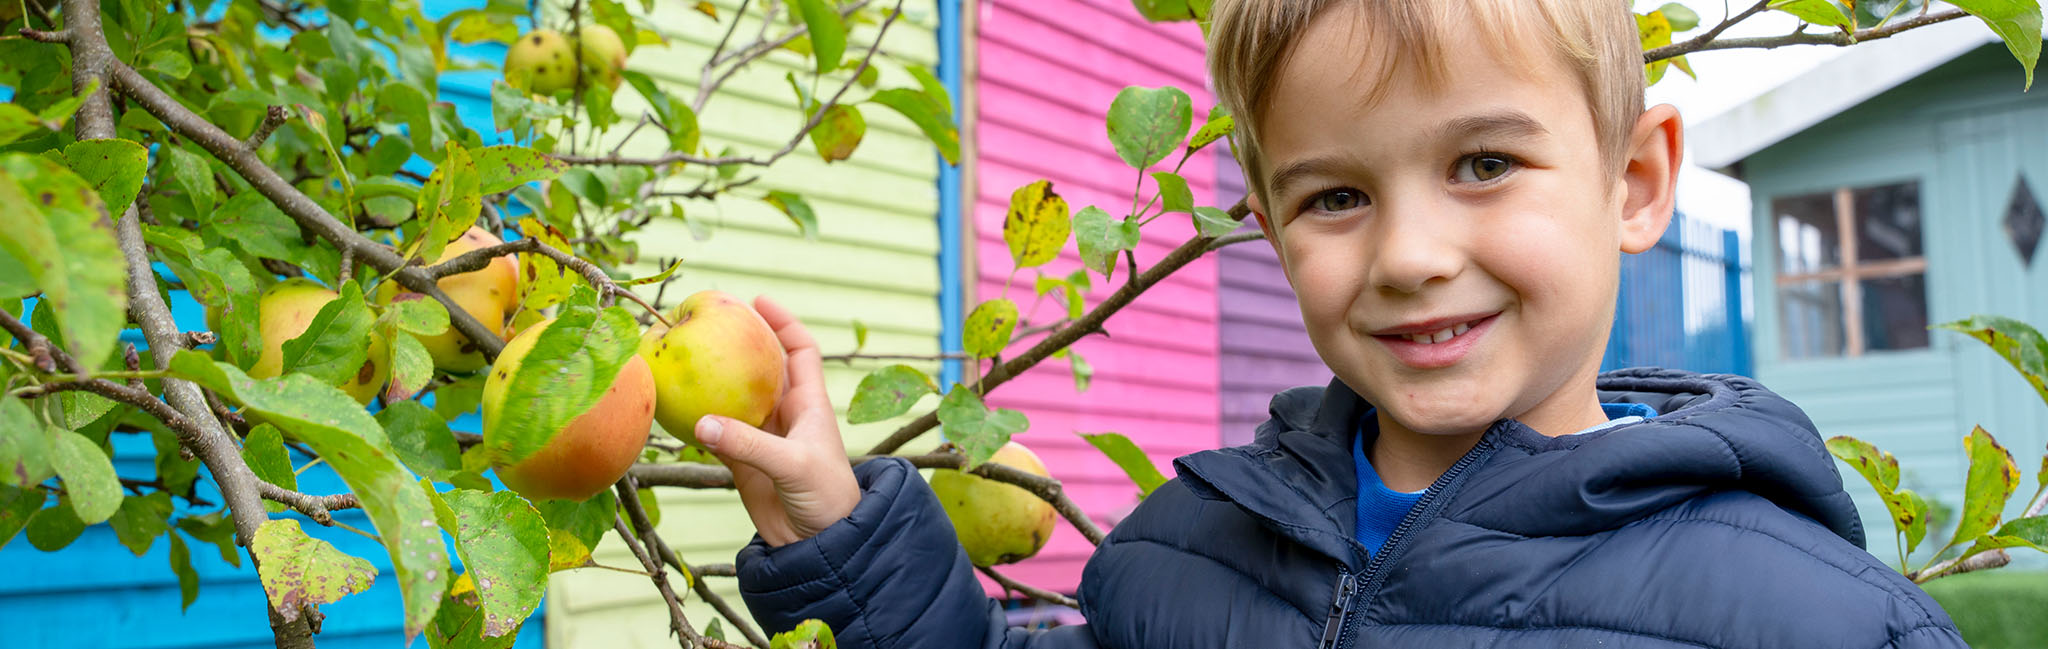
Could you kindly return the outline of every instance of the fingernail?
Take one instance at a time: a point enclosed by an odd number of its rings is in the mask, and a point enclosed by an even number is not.
[[[715,447],[723,433],[723,425],[714,417],[707,416],[700,418],[696,426],[696,437],[703,445]]]

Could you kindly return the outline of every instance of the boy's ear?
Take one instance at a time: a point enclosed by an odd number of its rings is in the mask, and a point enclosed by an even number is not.
[[[1259,226],[1269,244],[1274,248],[1276,255],[1282,255],[1275,226],[1269,218],[1261,200],[1257,196],[1256,192],[1246,194],[1245,200],[1247,207]]]
[[[1638,118],[1630,137],[1630,146],[1621,179],[1624,192],[1619,237],[1621,251],[1633,254],[1647,251],[1658,242],[1671,220],[1675,203],[1675,187],[1683,153],[1683,125],[1677,109],[1669,104],[1660,104],[1647,110]]]

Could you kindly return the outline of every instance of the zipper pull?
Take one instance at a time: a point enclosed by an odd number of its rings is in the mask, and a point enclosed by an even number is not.
[[[1318,645],[1319,649],[1334,649],[1343,627],[1342,622],[1351,605],[1351,600],[1356,586],[1355,577],[1347,571],[1340,571],[1340,578],[1321,639]]]

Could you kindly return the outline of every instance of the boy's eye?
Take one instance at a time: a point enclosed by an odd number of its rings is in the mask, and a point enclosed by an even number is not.
[[[1495,154],[1478,154],[1463,159],[1454,167],[1455,182],[1483,182],[1492,180],[1505,174],[1513,168],[1513,161],[1506,156]]]
[[[1366,197],[1359,191],[1348,189],[1336,189],[1323,192],[1309,199],[1307,207],[1316,211],[1331,212],[1340,212],[1361,207],[1367,203]]]

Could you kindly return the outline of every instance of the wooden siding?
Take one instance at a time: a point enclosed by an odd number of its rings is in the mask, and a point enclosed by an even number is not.
[[[1316,352],[1305,330],[1297,301],[1270,242],[1253,241],[1218,250],[1219,279],[1218,296],[1221,442],[1226,446],[1247,444],[1253,439],[1256,426],[1267,420],[1270,401],[1280,391],[1304,385],[1326,385],[1333,375]],[[1217,157],[1219,195],[1242,196],[1246,191],[1242,172],[1227,149],[1218,148]],[[1256,220],[1247,218],[1237,232],[1257,232]]]
[[[683,222],[660,217],[638,236],[642,262],[636,273],[652,274],[656,258],[682,257],[685,265],[664,301],[672,304],[698,289],[719,289],[746,299],[765,293],[796,312],[830,355],[854,349],[853,318],[870,327],[867,352],[933,355],[939,352],[938,163],[934,149],[913,125],[889,109],[862,106],[868,129],[856,153],[846,161],[824,164],[807,140],[756,183],[716,202],[687,201],[689,217],[713,219],[716,233],[698,242]],[[647,578],[602,570],[560,572],[551,585],[547,602],[550,647],[673,647],[665,606]],[[784,75],[795,70],[802,80],[808,65],[791,52],[777,52],[733,77],[700,115],[706,147],[715,151],[729,143],[743,153],[778,149],[802,122]],[[733,492],[661,489],[663,538],[692,564],[730,563],[754,534],[750,520]],[[674,41],[666,48],[644,47],[633,53],[628,67],[654,76],[671,94],[693,97],[698,69],[717,39],[707,18],[683,4],[663,4],[649,18]],[[936,14],[932,0],[912,0],[886,37],[884,48],[898,59],[932,65],[937,59]],[[818,238],[807,241],[786,217],[757,198],[771,188],[803,194],[818,213]],[[827,388],[842,413],[861,377],[879,364],[827,365]],[[869,446],[908,419],[843,427],[846,444],[856,450]],[[595,554],[600,564],[638,568],[637,560],[610,536]],[[662,134],[649,128],[625,146],[625,155],[652,155],[666,148]],[[686,611],[701,631],[716,615],[707,605],[689,597]],[[878,87],[916,87],[915,79],[888,65]],[[621,115],[637,116],[646,104],[623,86],[617,107]],[[732,604],[744,610],[734,579],[710,581]],[[719,15],[730,16],[738,2],[719,0]],[[870,37],[871,25],[854,32],[855,41]],[[920,368],[937,376],[937,363],[920,363]],[[856,101],[867,92],[856,87],[847,98]],[[615,129],[613,142],[630,124]]]
[[[1774,197],[1916,179],[1921,182],[1929,323],[1940,323],[1982,313],[2009,315],[2040,326],[2048,323],[2048,300],[2040,297],[2048,284],[2048,257],[2037,256],[2033,268],[2025,268],[1999,224],[2016,179],[2023,174],[2036,189],[2048,179],[2048,136],[2038,128],[2048,117],[2048,98],[2019,92],[2020,75],[2000,45],[1988,45],[1753,156],[1742,164],[1754,196],[1755,358],[1758,378],[1802,407],[1826,436],[1852,435],[1877,444],[1900,458],[1905,485],[1952,507],[1960,506],[1964,474],[1961,438],[1979,423],[2014,452],[2025,475],[2021,484],[2032,484],[2048,421],[2042,402],[2013,370],[1981,344],[1954,332],[1934,331],[1929,348],[1847,358],[1784,360],[1775,282],[1779,254],[1771,202]],[[1839,465],[1871,537],[1869,550],[1889,563],[1897,561],[1896,545],[1885,509],[1859,475]]]
[[[1138,174],[1119,159],[1108,141],[1103,116],[1116,93],[1126,86],[1178,86],[1192,95],[1199,124],[1215,101],[1204,88],[1203,42],[1194,24],[1146,24],[1125,0],[1004,0],[979,2],[978,65],[978,161],[973,219],[978,239],[978,300],[1007,295],[1023,305],[1027,321],[1042,323],[1058,316],[1056,301],[1032,306],[1032,271],[1020,272],[1006,291],[1014,264],[1000,233],[1012,190],[1044,177],[1075,209],[1096,204],[1117,215],[1125,211]],[[1100,520],[1112,519],[1135,504],[1138,496],[1124,474],[1074,433],[1116,431],[1131,437],[1169,474],[1171,458],[1218,445],[1216,261],[1197,260],[1145,294],[1107,323],[1109,338],[1091,337],[1075,347],[1097,370],[1091,389],[1077,394],[1066,363],[1051,361],[993,392],[990,404],[1023,410],[1031,417],[1032,429],[1017,437],[1041,456],[1085,510]],[[1073,593],[1092,546],[1063,523],[1040,555],[1006,570],[1012,577],[1055,590]],[[1185,218],[1166,217],[1148,226],[1137,254],[1141,265],[1153,263],[1194,233]],[[1212,152],[1204,151],[1182,169],[1200,203],[1219,203]],[[1061,275],[1081,266],[1073,255],[1065,255],[1045,268]],[[1097,275],[1091,303],[1115,289]],[[1126,269],[1117,269],[1116,284],[1125,281]]]

